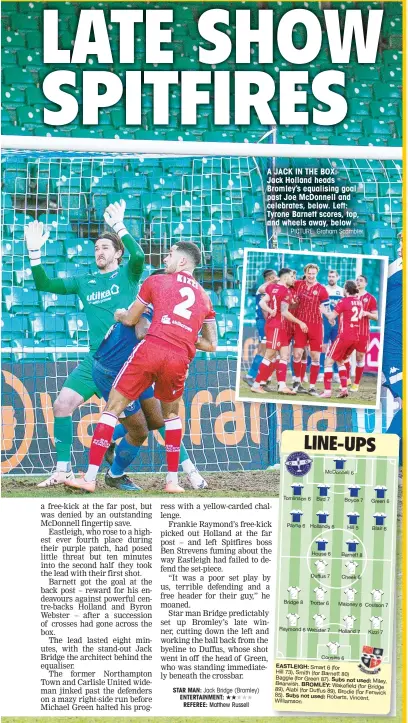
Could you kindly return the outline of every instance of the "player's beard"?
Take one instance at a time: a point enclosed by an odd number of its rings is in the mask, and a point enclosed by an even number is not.
[[[98,268],[100,271],[104,271],[109,270],[109,268],[112,264],[114,260],[114,257],[110,258],[103,257],[103,259],[100,258],[96,260],[96,264]]]

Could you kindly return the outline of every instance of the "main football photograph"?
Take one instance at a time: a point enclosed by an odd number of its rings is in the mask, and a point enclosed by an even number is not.
[[[307,253],[292,251],[245,249],[240,322],[238,370],[236,387],[237,399],[244,401],[272,401],[299,404],[379,408],[388,258],[379,256],[347,255],[335,253]]]

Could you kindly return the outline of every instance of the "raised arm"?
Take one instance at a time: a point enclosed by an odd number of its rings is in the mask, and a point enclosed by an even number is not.
[[[61,279],[54,279],[49,277],[41,263],[41,250],[49,236],[48,232],[44,231],[44,225],[42,222],[34,221],[24,227],[24,236],[27,248],[31,266],[34,283],[37,290],[44,292],[51,292],[56,294],[65,295],[77,293],[77,282],[75,278]]]
[[[201,335],[199,336],[195,345],[197,350],[200,350],[206,352],[215,352],[217,348],[218,339],[217,326],[214,320],[208,323],[204,322],[201,332]]]
[[[129,253],[130,258],[127,267],[130,278],[137,284],[143,271],[145,262],[145,256],[142,248],[136,241],[128,231],[124,223],[124,216],[126,207],[126,203],[122,198],[121,201],[109,205],[106,209],[104,215],[104,220],[121,239],[126,249]]]

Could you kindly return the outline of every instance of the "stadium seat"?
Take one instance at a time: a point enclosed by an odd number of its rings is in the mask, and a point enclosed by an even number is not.
[[[79,344],[86,344],[88,341],[88,335],[89,331],[88,322],[85,314],[81,313],[74,314],[68,314],[66,318],[66,329],[68,334],[70,338]]]
[[[9,344],[15,338],[26,338],[28,334],[28,318],[22,315],[12,316],[7,313],[3,313],[0,323],[2,345]]]
[[[29,318],[29,327],[34,338],[43,341],[47,340],[51,344],[65,339],[65,321],[63,315],[57,315],[41,312],[33,313]]]
[[[66,314],[74,312],[78,309],[77,302],[77,297],[74,295],[58,295],[50,292],[40,293],[40,305],[43,311],[49,311],[56,314]]]
[[[88,239],[78,238],[76,239],[71,239],[64,243],[65,253],[68,260],[78,261],[79,259],[89,261],[95,259],[94,243]]]
[[[29,70],[23,69],[17,66],[5,66],[3,69],[3,80],[6,85],[11,86],[16,86],[24,90],[26,89],[27,85],[31,84],[35,85],[37,81],[36,77],[32,74]]]
[[[8,30],[4,30],[2,34],[2,43],[3,47],[14,51],[25,48],[25,39],[24,34],[14,31]]]
[[[227,333],[232,333],[238,336],[239,330],[239,321],[236,315],[228,313],[229,314],[217,314],[217,325],[219,334],[222,338]]]
[[[246,242],[252,245],[259,245],[266,244],[265,229],[264,224],[261,223],[250,218],[244,218],[240,219],[234,219],[232,223],[234,233],[237,239],[245,239]]]
[[[241,304],[241,297],[239,291],[232,289],[228,289],[221,292],[221,300],[223,305],[229,309],[239,309]]]
[[[374,95],[375,99],[384,102],[390,99],[396,99],[400,100],[401,96],[401,91],[399,87],[395,84],[391,83],[377,83],[374,87]]]
[[[7,288],[3,290],[3,299],[6,311],[12,314],[18,314],[29,315],[38,310],[39,306],[39,299],[37,291],[24,287],[18,287],[11,289]]]

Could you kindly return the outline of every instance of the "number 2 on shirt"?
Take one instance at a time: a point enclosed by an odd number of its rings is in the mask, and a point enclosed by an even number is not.
[[[360,308],[356,306],[352,306],[352,311],[351,322],[356,323],[361,317],[362,313],[362,309],[358,309]]]
[[[185,298],[185,300],[176,305],[173,310],[173,313],[184,318],[190,320],[192,313],[189,308],[195,303],[195,294],[192,288],[188,287],[183,287],[179,289],[180,295]]]

